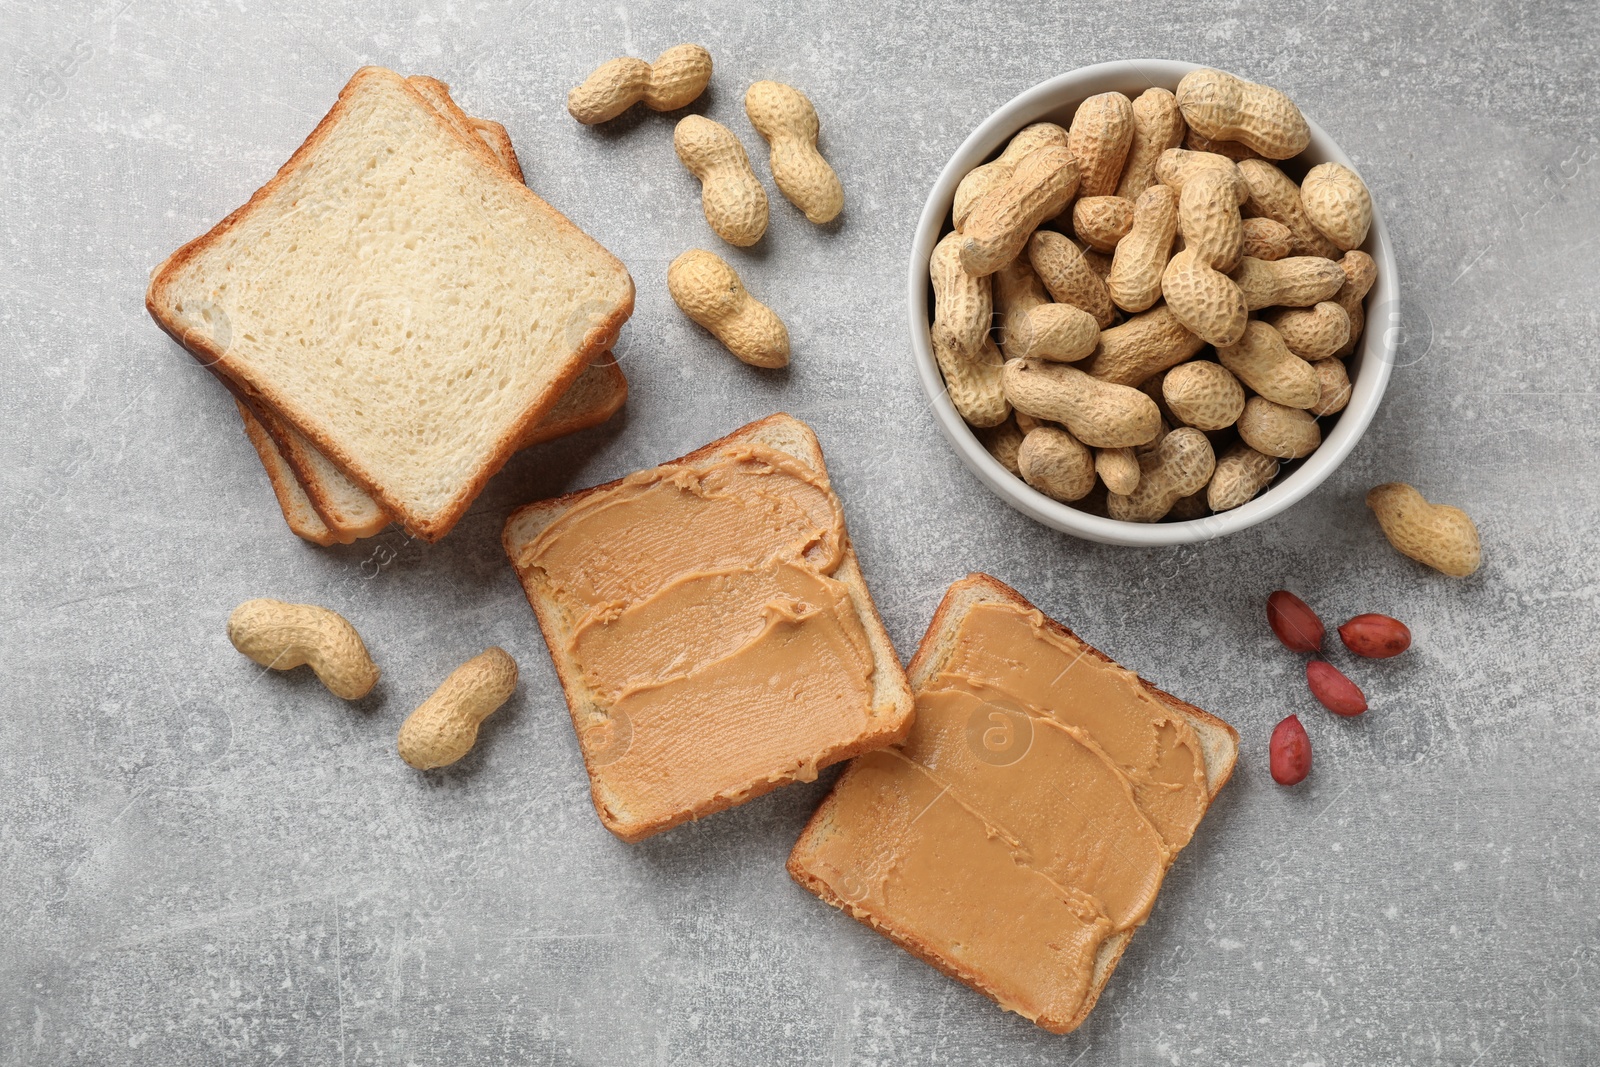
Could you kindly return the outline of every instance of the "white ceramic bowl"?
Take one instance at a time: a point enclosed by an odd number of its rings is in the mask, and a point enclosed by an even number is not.
[[[1345,410],[1332,420],[1324,419],[1324,443],[1264,493],[1236,509],[1185,522],[1129,523],[1096,516],[1046,497],[1003,468],[985,449],[951,404],[931,348],[929,259],[934,245],[947,231],[954,192],[963,175],[996,155],[1015,133],[1028,124],[1048,119],[1066,127],[1080,101],[1099,93],[1118,90],[1134,97],[1151,86],[1175,89],[1182,76],[1199,65],[1184,62],[1148,59],[1101,63],[1055,77],[1020,94],[991,115],[960,146],[934,184],[916,228],[910,256],[908,301],[913,348],[921,380],[941,429],[968,468],[1006,503],[1047,526],[1095,541],[1132,546],[1167,546],[1205,540],[1244,529],[1282,512],[1316,488],[1344,460],[1369,425],[1381,401],[1393,364],[1399,311],[1393,253],[1377,206],[1364,250],[1376,260],[1378,281],[1366,300],[1366,327],[1357,349],[1346,361],[1352,380],[1352,396]],[[1284,165],[1297,180],[1309,166],[1326,161],[1352,165],[1337,145],[1313,122],[1308,150]]]

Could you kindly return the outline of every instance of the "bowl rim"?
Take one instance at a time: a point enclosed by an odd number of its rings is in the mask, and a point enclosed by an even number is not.
[[[1377,413],[1394,365],[1400,311],[1393,251],[1381,213],[1374,204],[1372,225],[1362,248],[1377,264],[1377,281],[1366,299],[1366,324],[1359,347],[1344,362],[1353,369],[1351,398],[1320,446],[1281,482],[1238,508],[1193,520],[1144,524],[1103,518],[1048,498],[1005,469],[987,450],[952,405],[932,351],[929,315],[929,258],[944,229],[957,185],[967,172],[989,159],[1019,129],[1071,107],[1099,91],[1139,92],[1152,87],[1174,88],[1183,75],[1203,65],[1178,60],[1133,59],[1104,62],[1077,68],[1034,85],[996,109],[966,137],[942,169],[927,198],[913,234],[909,268],[908,311],[917,373],[942,432],[970,472],[1011,507],[1051,528],[1097,542],[1138,547],[1171,546],[1208,540],[1242,530],[1282,513],[1322,484],[1351,452]],[[1314,163],[1335,162],[1356,169],[1332,138],[1308,117],[1311,141],[1303,154]]]

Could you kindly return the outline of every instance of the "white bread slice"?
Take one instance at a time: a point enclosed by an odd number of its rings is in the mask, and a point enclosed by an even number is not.
[[[319,544],[346,543],[377,534],[393,521],[380,505],[341,472],[302,435],[267,406],[261,405],[260,417],[241,401],[238,406],[249,436],[259,452],[269,448],[275,455],[262,457],[290,530]],[[614,357],[608,351],[587,367],[552,410],[531,430],[522,448],[604,422],[626,401],[627,381]],[[461,115],[443,82],[415,75],[407,80],[460,129],[483,137],[501,166],[522,181],[522,173],[508,135],[500,124]],[[288,493],[278,485],[284,470],[299,484]],[[305,504],[314,509],[319,521],[309,524],[298,509]]]
[[[332,531],[312,504],[304,488],[263,426],[243,401],[235,397],[234,401],[241,416],[246,434],[261,460],[285,519],[292,532],[304,539],[323,546],[339,543],[339,537]]]
[[[646,819],[628,811],[607,787],[605,761],[589,748],[599,733],[591,728],[607,716],[582,678],[578,665],[563,654],[575,623],[548,590],[540,572],[525,563],[525,551],[548,525],[590,495],[620,485],[620,480],[564,496],[525,505],[507,519],[502,542],[519,576],[550,651],[583,752],[596,809],[609,831],[631,843],[691,820],[743,803],[798,777],[790,776],[750,782],[661,818]],[[815,767],[822,767],[902,740],[910,727],[913,701],[905,674],[866,585],[853,545],[846,535],[843,560],[831,576],[845,585],[867,634],[874,661],[873,727],[859,736],[841,739]],[[760,444],[800,459],[828,484],[825,462],[816,434],[803,422],[782,412],[747,425],[664,466],[709,466],[725,452],[749,444]]]
[[[887,926],[883,926],[837,895],[827,881],[816,875],[815,850],[830,830],[834,796],[850,783],[852,770],[848,767],[829,796],[823,801],[798,840],[786,865],[792,879],[827,903],[852,915],[943,973],[993,998],[993,986],[984,975],[962,971],[927,943]],[[1016,590],[987,574],[973,573],[954,583],[947,591],[935,613],[906,673],[916,693],[944,669],[954,651],[961,623],[972,606],[985,602],[1010,604],[1027,609],[1034,607]],[[1238,759],[1238,734],[1229,724],[1139,678],[1146,691],[1184,718],[1194,730],[1200,742],[1209,796],[1207,808],[1230,777]],[[1051,1032],[1064,1033],[1076,1028],[1090,1014],[1137,927],[1110,936],[1099,946],[1089,989],[1076,1016],[1065,1019],[1041,1018],[1034,1021]],[[1046,615],[1046,626],[1106,663],[1115,662]]]
[[[633,308],[633,281],[618,261],[500,167],[481,136],[462,134],[406,79],[381,68],[363,68],[346,85],[334,107],[275,178],[211,231],[175,252],[155,273],[145,302],[155,320],[207,365],[231,379],[253,406],[268,405],[409,530],[426,541],[443,537],[487,481],[589,362],[607,348]]]

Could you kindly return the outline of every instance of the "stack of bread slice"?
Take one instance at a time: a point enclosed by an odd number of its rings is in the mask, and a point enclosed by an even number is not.
[[[371,67],[356,72],[333,108],[274,178],[212,230],[173,254],[154,271],[146,303],[155,320],[230,388],[292,530],[317,544],[344,543],[377,533],[393,521],[424,540],[438,540],[459,520],[488,479],[516,450],[602,422],[626,400],[627,382],[608,349],[633,308],[633,283],[622,263],[527,188],[505,128],[464,114],[441,82]]]

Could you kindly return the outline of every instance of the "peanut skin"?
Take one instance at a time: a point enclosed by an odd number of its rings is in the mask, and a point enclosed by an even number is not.
[[[789,362],[790,346],[787,329],[775,313],[748,293],[733,268],[712,252],[692,248],[678,256],[669,267],[667,277],[668,291],[675,303],[695,322],[710,332],[741,361],[756,367],[775,368],[784,366]]]
[[[819,124],[816,112],[809,98],[798,89],[773,81],[758,81],[750,86],[745,97],[745,110],[751,124],[770,145],[770,164],[775,184],[787,199],[802,211],[810,222],[821,224],[832,221],[844,207],[844,192],[836,173],[817,148]]]
[[[702,206],[707,221],[720,238],[735,246],[747,247],[759,241],[767,228],[769,212],[767,195],[752,169],[743,145],[725,126],[698,115],[690,115],[679,121],[674,134],[674,147],[681,162],[702,184]]]
[[[568,93],[568,111],[575,119],[586,124],[596,124],[616,117],[640,101],[655,111],[673,110],[687,106],[705,90],[712,73],[712,60],[708,51],[699,45],[685,44],[665,50],[653,64],[631,57],[615,59],[601,65],[581,84]]]
[[[1259,218],[1242,219],[1242,256],[1267,261],[1280,260],[1291,255],[1292,236],[1287,227],[1271,219]]]

